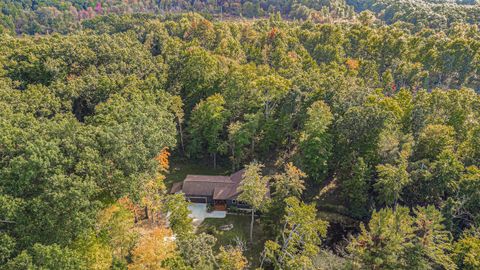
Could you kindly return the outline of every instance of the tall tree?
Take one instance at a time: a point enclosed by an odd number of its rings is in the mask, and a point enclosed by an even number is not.
[[[180,237],[186,236],[193,232],[192,219],[189,217],[190,211],[188,208],[189,202],[187,201],[182,193],[178,193],[165,196],[163,204],[164,212],[167,213],[167,217],[170,227],[174,233]]]
[[[314,258],[320,251],[321,238],[326,236],[328,224],[327,222],[317,219],[316,207],[315,204],[306,204],[302,202],[297,198],[290,197],[284,200],[286,205],[283,229],[281,233],[281,238],[277,241],[267,241],[265,245],[264,256],[273,262],[275,269],[316,269],[313,262]]]
[[[409,173],[407,172],[407,168],[408,164],[406,160],[403,160],[396,166],[390,164],[382,165],[378,165],[377,168],[378,177],[377,181],[374,185],[375,190],[377,191],[379,195],[378,199],[380,203],[387,205],[393,205],[395,206],[400,198],[403,188],[410,182]]]
[[[363,223],[361,226],[361,232],[359,236],[351,241],[348,247],[349,252],[353,255],[353,261],[357,268],[376,269],[401,269],[405,265],[406,249],[411,247],[410,240],[413,236],[413,230],[412,226],[413,220],[409,215],[409,208],[398,207],[394,212],[392,209],[383,209],[378,212],[374,211],[368,225],[368,230]]]
[[[440,212],[433,206],[424,207],[419,207],[414,210],[414,216],[410,216],[408,208],[399,206],[396,209],[386,208],[372,214],[372,217],[368,224],[368,230],[362,223],[360,235],[352,240],[347,249],[353,256],[353,262],[356,267],[370,269],[456,269],[450,256],[451,248],[451,236],[442,223],[444,219]]]
[[[408,142],[403,145],[401,150],[399,153],[394,165],[388,164],[381,164],[376,167],[378,175],[377,181],[374,185],[375,190],[378,192],[378,198],[379,202],[388,205],[392,205],[395,207],[397,203],[400,198],[403,188],[411,181],[409,173],[407,170],[408,166],[408,159],[410,156],[412,151],[410,142]]]
[[[192,234],[187,237],[182,237],[177,241],[180,254],[183,259],[187,265],[193,269],[212,269],[216,266],[218,267],[217,259],[215,256],[214,247],[217,241],[215,237],[211,235],[203,233],[198,234]]]
[[[184,118],[183,102],[180,96],[173,96],[172,99],[171,109],[173,112],[177,121],[178,133],[180,137],[180,142],[182,150],[183,151],[185,151],[184,142],[183,126]]]
[[[253,242],[253,236],[254,216],[256,211],[264,208],[268,202],[269,198],[268,197],[269,187],[268,185],[269,177],[263,176],[261,172],[264,165],[256,162],[253,162],[245,167],[245,171],[238,189],[240,193],[238,200],[242,201],[248,204],[251,208],[250,240],[250,242]]]
[[[346,201],[349,209],[353,216],[358,217],[363,217],[369,212],[368,205],[368,196],[370,176],[370,171],[367,165],[364,161],[360,156],[353,165],[351,175],[346,176],[346,178],[342,180],[342,194]]]
[[[225,145],[221,137],[227,119],[228,113],[224,107],[225,101],[223,97],[219,94],[216,94],[209,97],[205,100],[200,101],[195,107],[192,112],[189,123],[190,144],[189,145],[190,153],[194,154],[198,154],[198,152],[205,150],[213,157],[213,162],[214,168],[216,168],[217,162],[217,154],[224,152]]]
[[[321,101],[317,101],[311,105],[307,112],[308,117],[305,123],[305,125],[300,138],[300,147],[302,154],[302,158],[305,169],[309,176],[314,178],[315,180],[320,181],[326,176],[328,169],[328,162],[331,155],[332,144],[331,140],[331,136],[328,131],[329,127],[333,120],[333,116],[328,105]]]
[[[415,220],[413,226],[415,231],[414,232],[416,236],[413,241],[415,246],[409,259],[409,265],[417,269],[433,267],[441,267],[445,269],[456,269],[455,265],[450,256],[452,249],[452,237],[443,224],[445,219],[440,212],[432,205],[425,207],[418,207],[414,210]]]
[[[281,99],[286,96],[291,82],[278,75],[266,75],[268,76],[261,77],[253,82],[253,86],[256,91],[254,94],[259,97],[259,98],[263,103],[265,118],[269,119],[273,111],[276,107]]]

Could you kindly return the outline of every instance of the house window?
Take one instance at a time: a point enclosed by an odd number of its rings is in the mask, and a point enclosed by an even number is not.
[[[232,204],[237,204],[237,201],[236,200],[232,200]]]

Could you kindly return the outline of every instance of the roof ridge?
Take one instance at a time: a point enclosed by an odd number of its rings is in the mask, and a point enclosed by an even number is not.
[[[231,182],[230,180],[230,182],[226,182],[212,181],[188,181],[186,182],[192,183],[196,182],[203,183],[218,183],[231,184],[235,184],[235,182]]]
[[[231,178],[230,176],[222,175],[196,175],[188,174],[184,180],[184,182],[194,182],[213,183],[235,183]],[[219,178],[223,179],[221,181],[214,179],[189,179],[189,176],[194,177],[208,178],[210,177],[215,178]]]

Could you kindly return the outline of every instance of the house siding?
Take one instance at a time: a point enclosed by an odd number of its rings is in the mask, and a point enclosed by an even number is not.
[[[204,203],[204,201],[200,201],[200,200],[205,199],[206,201],[206,203],[212,204],[214,201],[212,196],[190,196],[186,195],[186,197],[189,201],[194,202],[199,202]]]

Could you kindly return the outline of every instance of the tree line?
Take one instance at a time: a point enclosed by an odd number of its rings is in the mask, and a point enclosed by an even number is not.
[[[116,0],[100,0],[96,1],[84,0],[1,0],[0,5],[0,32],[4,32],[20,34],[37,34],[60,33],[65,34],[82,29],[82,21],[109,14],[142,14],[139,16],[164,15],[172,13],[193,12],[198,12],[209,18],[217,17],[222,19],[235,18],[264,18],[276,13],[291,20],[308,20],[316,22],[327,23],[335,21],[344,21],[353,22],[363,16],[361,12],[376,16],[383,23],[390,24],[401,22],[418,31],[426,27],[436,29],[445,29],[455,24],[464,23],[478,26],[479,21],[480,7],[475,0],[441,1],[396,1],[388,0],[376,1],[354,0],[326,0],[308,1],[290,0],[286,1],[274,0],[252,0],[218,1],[197,0],[193,1],[179,0],[167,0],[163,1],[141,0],[132,1]]]

